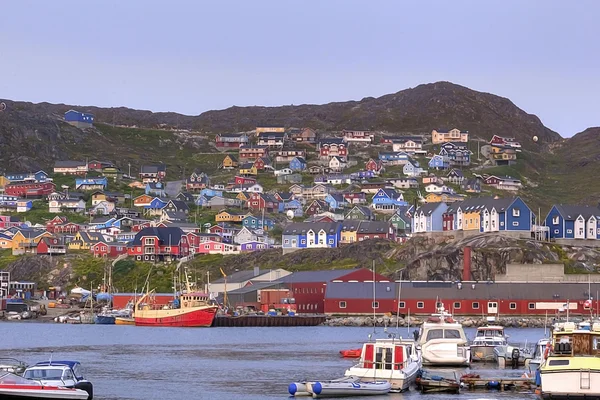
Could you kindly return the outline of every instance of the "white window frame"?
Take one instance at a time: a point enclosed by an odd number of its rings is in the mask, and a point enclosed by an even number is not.
[[[517,208],[513,208],[512,213],[513,217],[520,217],[520,209]]]
[[[373,301],[372,304],[372,308],[374,309],[378,309],[379,307],[379,301]]]
[[[515,302],[511,302],[509,305],[510,310],[516,310],[517,308],[517,303]]]
[[[552,222],[554,225],[558,225],[559,223],[559,216],[554,216],[552,220]]]
[[[417,301],[417,308],[419,309],[423,309],[424,307],[424,303],[423,301],[419,301],[418,303]]]
[[[479,309],[480,307],[480,306],[479,302],[472,302],[472,309]]]

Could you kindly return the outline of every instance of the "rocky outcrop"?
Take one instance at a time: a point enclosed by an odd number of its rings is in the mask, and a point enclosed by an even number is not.
[[[425,319],[420,317],[400,318],[398,319],[394,316],[380,316],[374,317],[355,316],[351,317],[330,317],[322,324],[326,326],[333,326],[338,327],[342,326],[357,327],[380,327],[387,328],[391,333],[396,326],[405,328],[409,327],[413,327],[417,328],[422,325]],[[549,325],[553,322],[544,318],[518,317],[502,317],[494,321],[494,325],[516,328],[542,328]],[[490,323],[486,319],[465,317],[459,317],[455,319],[461,323],[463,327],[467,328],[484,326]]]

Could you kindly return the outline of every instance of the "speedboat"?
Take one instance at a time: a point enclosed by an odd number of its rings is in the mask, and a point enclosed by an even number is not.
[[[542,358],[545,359],[537,372],[541,386],[541,396],[545,399],[600,399],[600,348],[600,323],[593,323],[591,329],[581,328],[572,323],[566,323],[561,327],[552,331],[552,343],[547,345]]]
[[[9,400],[26,399],[39,399],[84,400],[91,398],[88,392],[84,390],[76,388],[69,388],[51,385],[47,385],[24,378],[9,372],[4,372],[0,374],[0,398]]]
[[[363,345],[359,363],[345,371],[345,377],[358,377],[362,382],[383,381],[388,381],[391,385],[391,390],[401,392],[407,390],[415,380],[421,367],[421,362],[415,341],[411,339],[378,339],[374,342],[368,342]]]
[[[23,374],[23,378],[33,381],[37,381],[44,386],[52,386],[79,389],[87,393],[87,400],[93,399],[93,384],[84,378],[81,364],[76,361],[49,361],[47,362],[41,362],[27,368]]]
[[[18,375],[22,375],[25,370],[26,370],[27,366],[24,362],[18,360],[13,358],[0,358],[0,372],[9,372]]]
[[[544,338],[538,341],[535,348],[532,359],[526,360],[527,366],[531,371],[535,371],[539,368],[543,361],[543,356],[546,348],[550,342],[550,339]]]
[[[504,332],[504,328],[500,326],[485,326],[477,328],[476,336],[470,346],[471,356],[471,361],[481,361],[486,362],[495,360],[494,348],[498,346],[507,346],[507,340]]]
[[[392,385],[387,381],[378,381],[364,382],[358,377],[350,376],[334,380],[322,381],[315,381],[299,383],[293,383],[289,385],[288,390],[292,396],[311,396],[314,398],[339,397],[362,396],[381,395],[389,393]]]
[[[438,303],[437,313],[435,313],[424,322],[420,329],[418,340],[424,365],[445,366],[462,366],[469,365],[471,357],[469,344],[461,324],[454,320],[451,315],[445,311],[443,304]]]

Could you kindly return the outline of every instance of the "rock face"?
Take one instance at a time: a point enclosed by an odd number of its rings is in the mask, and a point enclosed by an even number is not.
[[[63,257],[35,256],[25,256],[10,264],[7,269],[11,274],[11,280],[33,281],[44,287],[49,286],[59,286],[64,287],[70,282],[72,269],[70,263]]]

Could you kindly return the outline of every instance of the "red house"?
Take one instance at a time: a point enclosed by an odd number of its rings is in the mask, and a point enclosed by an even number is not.
[[[329,285],[336,282],[350,282],[355,283],[373,281],[374,276],[371,270],[364,268],[357,269],[317,271],[308,271],[296,272],[283,278],[282,282],[292,293],[296,303],[298,313],[326,313],[326,308],[325,300],[327,290]],[[375,280],[378,282],[390,282],[389,278],[379,274],[375,274]]]
[[[256,178],[241,176],[235,176],[234,181],[235,185],[252,185],[256,183],[258,183],[257,182]]]
[[[211,241],[218,242],[222,242],[222,237],[215,233],[200,233],[195,232],[191,233],[187,233],[188,242],[190,248],[195,249],[202,243]]]
[[[108,243],[101,241],[91,246],[91,253],[96,257],[115,258],[123,254],[128,254],[127,246],[122,243]]]
[[[155,227],[149,227],[141,230],[137,233],[133,241],[128,245],[127,252],[128,255],[136,258],[136,260],[151,261],[161,261],[188,256],[190,253],[189,245],[186,234],[180,228],[174,227],[165,228]]]
[[[256,159],[253,165],[258,171],[264,171],[266,166],[270,166],[271,163],[269,159],[265,157],[261,157]]]
[[[112,167],[116,167],[115,166],[112,162],[104,161],[93,160],[88,162],[88,170],[91,171],[97,171],[101,172],[105,168]]]
[[[319,213],[324,211],[328,211],[329,207],[328,203],[322,200],[314,199],[308,206],[305,211],[305,215],[311,216]]]
[[[199,244],[197,248],[195,248],[195,252],[201,254],[228,254],[235,253],[239,251],[237,246],[230,244],[224,243],[220,241],[214,241],[210,240],[212,241],[207,241]]]
[[[56,216],[50,220],[46,223],[46,230],[51,233],[54,233],[54,227],[60,225],[67,223],[68,219],[64,216]]]
[[[366,203],[366,194],[361,192],[357,192],[355,193],[343,193],[342,195],[345,201],[350,204],[362,204]]]
[[[449,231],[454,230],[454,216],[455,216],[454,212],[447,212],[442,215],[442,221],[443,223],[442,228],[443,226],[443,231]]]
[[[520,148],[521,144],[515,140],[515,138],[502,137],[497,135],[494,135],[490,141],[491,146],[492,145],[500,145],[507,146],[515,148]]]
[[[366,170],[376,172],[374,173],[379,173],[382,169],[383,168],[383,164],[381,160],[376,161],[373,159],[369,159],[369,161],[367,161],[365,166]]]
[[[279,210],[279,202],[276,198],[271,195],[263,193],[252,193],[247,201],[247,205],[248,209],[255,211],[278,212]]]
[[[48,221],[46,225],[46,230],[51,233],[60,233],[75,234],[81,230],[81,226],[77,224],[68,222],[67,218],[63,216],[55,216],[52,220]]]
[[[318,141],[318,146],[319,156],[322,158],[329,158],[335,156],[341,157],[345,160],[348,155],[348,151],[347,146],[343,138],[325,138]]]
[[[11,216],[6,216],[0,215],[0,228],[6,229],[14,227],[18,227],[22,224],[21,220],[17,217]]]
[[[150,221],[145,221],[131,226],[131,231],[134,232],[139,232],[144,229],[152,227],[152,222]]]
[[[395,240],[395,234],[396,230],[394,226],[388,221],[360,221],[357,228],[357,241],[360,241],[372,239],[384,239]]]
[[[44,237],[37,243],[37,249],[36,253],[39,255],[62,255],[66,254],[66,247],[60,239],[52,237]]]
[[[239,147],[239,157],[240,161],[250,161],[258,159],[256,158],[264,157],[268,156],[268,148],[265,146],[243,145]]]
[[[51,182],[40,183],[14,182],[16,183],[11,183],[5,186],[5,194],[13,196],[21,197],[26,198],[41,198],[47,196],[55,191],[55,184]]]

